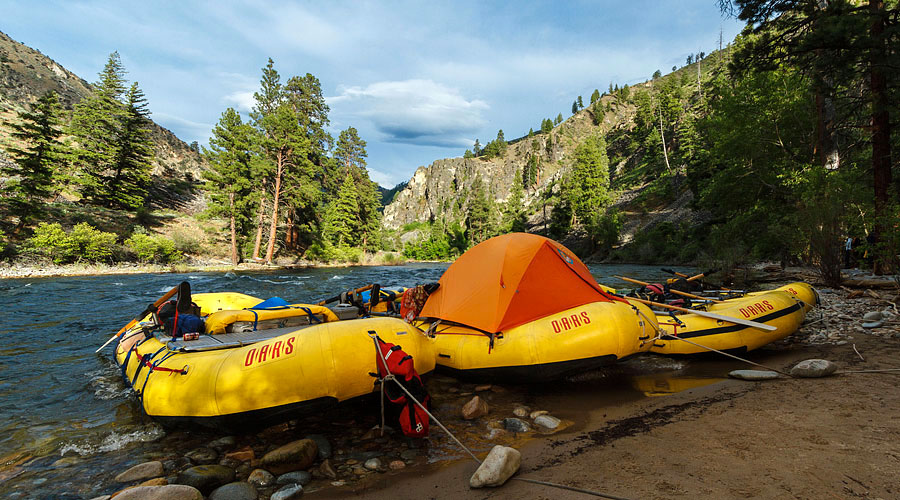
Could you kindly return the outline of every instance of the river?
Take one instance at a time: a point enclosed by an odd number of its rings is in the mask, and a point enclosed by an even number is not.
[[[190,282],[194,292],[236,291],[263,298],[279,295],[292,303],[314,302],[342,291],[371,283],[392,286],[409,286],[438,280],[448,264],[410,264],[405,266],[333,268],[262,272],[119,275],[0,280],[0,295],[5,305],[0,321],[0,498],[91,498],[100,493],[115,491],[110,477],[150,456],[157,456],[176,444],[167,432],[143,415],[120,376],[112,358],[112,346],[95,355],[95,349],[146,306],[184,279]],[[610,276],[622,274],[649,281],[664,279],[666,275],[656,267],[629,265],[591,265],[591,271],[601,284],[628,287]],[[590,383],[590,374],[575,382],[573,391],[578,392],[578,383]],[[513,388],[511,399],[532,389]],[[609,400],[591,399],[587,404],[603,405]]]

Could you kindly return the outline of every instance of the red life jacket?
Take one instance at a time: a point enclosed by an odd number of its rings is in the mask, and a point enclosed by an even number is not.
[[[390,373],[412,394],[414,398],[427,407],[430,401],[430,397],[419,375],[415,369],[412,356],[404,352],[399,345],[385,342],[376,336],[376,342],[381,353],[376,353],[376,365],[378,369],[378,377],[382,379]],[[399,423],[404,434],[409,437],[424,437],[428,435],[429,423],[429,418],[426,412],[407,397],[406,393],[393,383],[387,383],[384,387],[385,394],[389,401],[395,404],[403,406],[400,413]]]

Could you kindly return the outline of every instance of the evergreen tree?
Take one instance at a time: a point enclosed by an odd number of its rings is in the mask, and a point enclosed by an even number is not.
[[[252,225],[253,198],[252,167],[252,141],[253,129],[247,124],[243,123],[239,113],[232,108],[228,108],[223,114],[213,130],[213,135],[210,139],[210,149],[203,151],[211,168],[203,173],[205,181],[203,188],[208,194],[210,201],[208,211],[213,215],[223,216],[229,220],[232,264],[237,265],[241,260],[240,251]]]
[[[549,134],[552,130],[554,125],[551,119],[547,118],[542,121],[541,128],[541,132],[544,134]]]
[[[533,138],[534,136],[534,132],[533,128],[530,128],[527,137],[529,138]]]
[[[7,213],[18,219],[13,232],[17,233],[33,220],[41,216],[45,200],[60,188],[53,183],[57,170],[64,170],[68,155],[68,149],[58,140],[62,134],[60,126],[62,118],[62,110],[56,92],[49,91],[36,101],[31,112],[20,112],[18,116],[21,123],[11,123],[12,136],[23,145],[7,148],[15,163],[0,170],[8,179],[3,188],[3,197],[2,202]]]
[[[122,124],[126,116],[126,110],[120,100],[125,92],[124,70],[117,52],[113,52],[99,75],[100,79],[93,87],[93,93],[80,101],[75,108],[68,132],[75,138],[77,147],[74,152],[74,161],[77,172],[77,180],[81,187],[81,196],[94,203],[110,206],[109,176],[119,155]]]
[[[352,166],[365,171],[367,154],[366,149],[367,143],[359,137],[358,132],[354,127],[350,127],[340,133],[334,154],[339,163],[348,167]]]
[[[137,82],[133,82],[124,98],[125,113],[123,114],[116,156],[110,174],[104,177],[106,197],[109,203],[120,208],[135,210],[143,206],[150,180],[150,174],[152,167],[153,153],[149,127],[150,122],[147,101]]]
[[[577,108],[579,109],[583,109],[584,107],[584,106],[581,94],[577,98]]]
[[[524,232],[526,228],[525,208],[523,203],[524,197],[524,192],[522,179],[523,173],[517,172],[514,178],[509,197],[506,202],[502,216],[501,227],[501,232]]]
[[[590,99],[590,103],[593,104],[599,100],[600,98],[600,93],[598,89],[595,89],[592,94]]]
[[[563,122],[563,117],[561,113],[559,113],[555,120],[554,125],[557,125]]]
[[[475,158],[475,156],[470,149],[466,149],[464,153],[463,158],[469,159],[474,158]]]
[[[354,229],[360,224],[357,216],[359,212],[358,195],[353,177],[348,170],[338,193],[337,197],[330,202],[326,214],[326,219],[323,230],[325,237],[334,244],[340,247],[354,245]]]
[[[480,175],[477,175],[471,187],[467,213],[467,222],[470,244],[475,245],[493,236],[493,205],[488,196]]]
[[[476,138],[473,148],[473,152],[476,157],[481,155],[482,153],[482,148],[478,139]]]
[[[573,115],[578,112],[578,107],[577,100],[575,101],[573,101],[572,108],[572,113]]]
[[[653,73],[652,78],[654,80],[655,80],[661,77],[662,75],[661,71],[659,70],[657,70]]]

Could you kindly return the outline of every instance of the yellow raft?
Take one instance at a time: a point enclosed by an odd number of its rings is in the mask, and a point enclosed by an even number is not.
[[[702,310],[721,315],[767,324],[777,329],[770,331],[688,313],[673,315],[662,312],[657,313],[658,325],[669,335],[655,340],[650,351],[656,353],[670,355],[685,355],[707,353],[711,351],[690,342],[723,351],[747,352],[786,337],[798,330],[807,312],[818,303],[818,295],[810,285],[798,281],[770,291],[748,293],[744,296],[705,306]]]
[[[429,333],[434,334],[438,369],[459,377],[485,380],[546,381],[608,365],[627,357],[650,349],[650,340],[656,332],[656,318],[649,308],[637,302],[627,303],[616,301],[590,303],[553,314],[493,335],[463,326],[420,323],[420,328],[430,328]]]
[[[138,395],[145,412],[163,423],[176,424],[187,421],[213,427],[237,427],[278,421],[300,413],[314,412],[342,401],[372,393],[376,350],[370,334],[376,334],[385,341],[397,344],[413,357],[416,370],[421,374],[432,371],[436,363],[433,341],[425,337],[420,330],[397,318],[372,318],[341,321],[328,308],[312,305],[296,305],[274,310],[246,310],[260,303],[260,299],[238,293],[194,294],[193,300],[200,308],[210,334],[201,334],[198,340],[172,340],[158,331],[145,336],[140,324],[125,332],[116,349],[115,358],[124,376]]]

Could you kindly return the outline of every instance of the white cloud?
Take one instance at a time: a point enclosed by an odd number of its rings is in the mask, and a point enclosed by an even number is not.
[[[400,81],[384,81],[371,84],[365,87],[354,86],[341,88],[339,95],[326,99],[331,107],[340,109],[345,113],[358,116],[369,121],[378,132],[383,135],[383,140],[389,142],[452,147],[464,146],[471,143],[470,138],[486,123],[481,113],[490,107],[485,101],[478,99],[467,99],[459,91],[428,79],[412,79]]]
[[[255,104],[254,91],[250,90],[251,91],[237,91],[227,95],[223,98],[225,102],[231,104],[239,111],[250,112]]]

